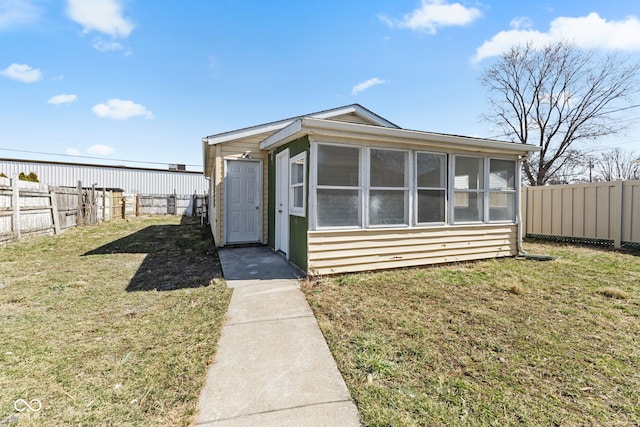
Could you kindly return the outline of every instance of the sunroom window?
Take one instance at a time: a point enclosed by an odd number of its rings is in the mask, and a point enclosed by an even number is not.
[[[317,151],[317,226],[322,227],[361,227],[361,218],[362,192],[360,174],[360,148],[351,146],[320,144]]]
[[[515,162],[511,160],[493,159],[489,159],[489,221],[515,221],[515,204],[516,198],[515,183],[516,177]]]
[[[417,152],[416,155],[416,177],[417,185],[416,190],[417,194],[416,198],[417,202],[417,223],[441,223],[445,222],[446,191],[446,154]]]
[[[484,158],[461,156],[454,156],[454,190],[453,217],[454,223],[465,222],[480,222],[484,221]]]
[[[369,210],[369,225],[375,226],[382,225],[408,225],[408,195],[409,191],[408,174],[408,151],[377,149],[372,148],[369,152],[369,198],[368,202]]]

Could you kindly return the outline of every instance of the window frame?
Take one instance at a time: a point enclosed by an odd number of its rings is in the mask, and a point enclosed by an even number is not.
[[[313,188],[311,188],[313,212],[311,222],[314,230],[338,230],[361,229],[366,228],[364,224],[364,191],[365,187],[364,182],[364,147],[360,145],[355,144],[328,142],[322,142],[318,141],[313,143],[311,147],[313,160],[312,171]],[[320,146],[333,146],[353,148],[358,149],[358,186],[346,186],[322,185],[318,183],[318,177],[319,167],[318,160],[319,156],[318,153]],[[318,210],[318,190],[350,190],[358,192],[358,225],[334,226],[323,226],[319,225]]]
[[[487,219],[485,222],[489,224],[500,223],[517,223],[518,214],[517,207],[519,203],[518,193],[520,176],[519,175],[519,166],[520,162],[514,159],[502,157],[488,157],[487,160],[487,194],[487,205],[486,209]],[[512,188],[507,187],[495,188],[491,188],[490,175],[491,177],[491,162],[492,160],[513,162],[514,171],[514,183]],[[506,208],[508,208],[509,195],[513,193],[513,217],[510,219],[503,219],[491,220],[491,194],[502,194],[506,196],[507,200],[507,204]]]
[[[365,211],[365,228],[377,229],[382,228],[403,228],[410,227],[412,219],[411,210],[411,197],[410,195],[412,186],[411,155],[411,150],[407,149],[403,149],[386,147],[368,146],[365,151],[366,162],[365,171],[366,182],[364,199]],[[392,151],[405,153],[404,187],[375,186],[371,186],[371,153],[373,150],[382,151]],[[371,224],[370,202],[371,198],[370,195],[372,191],[402,191],[404,194],[404,223],[382,224]]]
[[[450,198],[450,210],[451,214],[449,220],[449,225],[456,225],[479,224],[487,223],[488,214],[487,209],[487,199],[486,195],[487,185],[487,157],[470,154],[453,154],[451,157],[449,190]],[[456,189],[456,161],[460,158],[467,158],[481,160],[482,171],[478,175],[482,180],[482,187],[474,189]],[[482,216],[477,220],[467,220],[461,221],[456,220],[456,195],[466,195],[466,207],[469,207],[470,194],[476,194],[476,198],[481,197],[483,205],[479,212]]]
[[[448,200],[449,198],[448,184],[449,160],[450,154],[445,152],[440,152],[415,150],[413,159],[414,171],[412,182],[416,184],[413,190],[413,197],[414,203],[413,214],[415,219],[413,224],[416,226],[434,226],[447,224],[449,212]],[[419,154],[435,155],[444,158],[440,165],[445,169],[441,173],[444,186],[442,187],[420,187],[418,181],[418,158]],[[419,190],[434,191],[443,191],[444,216],[443,221],[421,222],[419,220]]]
[[[309,208],[309,229],[321,231],[336,230],[367,230],[418,228],[494,224],[518,224],[518,204],[520,200],[518,192],[521,187],[520,160],[514,156],[492,156],[488,154],[458,152],[449,150],[445,151],[424,150],[414,146],[408,148],[360,144],[353,142],[339,142],[328,140],[312,140],[310,146],[307,182],[309,182],[306,197]],[[318,185],[319,163],[318,153],[321,146],[349,147],[358,150],[358,186]],[[338,226],[318,226],[318,194],[319,190],[352,190],[358,193],[358,225]],[[405,187],[371,186],[371,150],[387,150],[406,153]],[[403,191],[405,195],[405,224],[370,224],[370,191],[389,190]],[[444,200],[444,222],[418,222],[419,214],[418,193],[425,190],[442,191]],[[483,182],[482,188],[474,189],[455,189],[455,170],[456,158],[470,158],[478,160],[483,172],[477,175]],[[418,158],[421,153],[440,156],[444,187],[420,187],[418,181]],[[490,169],[492,160],[502,160],[512,162],[515,167],[514,188],[504,189],[490,189]],[[479,211],[481,219],[472,221],[455,221],[455,194],[476,194],[483,206]],[[503,194],[515,194],[507,197],[507,203],[510,198],[513,202],[513,219],[490,220],[490,199],[494,193]]]
[[[288,185],[289,189],[289,215],[304,217],[306,216],[306,192],[307,170],[306,165],[307,161],[306,156],[307,152],[305,151],[300,153],[289,159],[289,181]],[[302,181],[298,183],[292,183],[294,175],[292,172],[294,164],[302,164]],[[295,200],[294,194],[295,189],[302,187],[302,206],[294,206]]]

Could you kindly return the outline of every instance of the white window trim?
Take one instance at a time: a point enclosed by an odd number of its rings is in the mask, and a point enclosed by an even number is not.
[[[451,155],[450,170],[450,195],[449,206],[451,214],[449,225],[457,225],[480,224],[487,223],[488,214],[487,177],[487,173],[488,157],[482,156],[463,154],[456,154]],[[483,185],[482,189],[456,189],[455,186],[455,161],[457,157],[473,158],[482,160],[483,172],[482,170]],[[482,219],[475,221],[455,221],[455,193],[464,194],[469,194],[473,193],[482,195],[483,206],[482,213]]]
[[[514,213],[517,209],[520,198],[519,192],[521,175],[519,169],[521,162],[513,157],[507,157],[483,155],[450,151],[429,151],[414,149],[383,147],[317,140],[310,142],[309,173],[308,178],[309,224],[310,230],[326,231],[332,230],[398,229],[409,228],[421,228],[443,226],[457,226],[491,224],[517,224],[517,214],[513,220],[496,220],[490,221],[489,197],[492,192],[515,193]],[[462,193],[481,193],[483,202],[482,221],[454,221],[455,167],[455,157],[468,157],[482,159],[483,175],[483,188],[474,190],[457,190]],[[360,186],[317,186],[318,164],[318,145],[329,145],[358,148],[360,165]],[[358,190],[360,198],[360,226],[327,226],[321,227],[317,225],[317,189],[331,189]],[[408,187],[370,187],[370,149],[383,150],[402,151],[408,153]],[[369,225],[369,191],[373,190],[395,190],[408,192],[407,210],[408,224]],[[417,181],[417,153],[433,154],[445,157],[445,187],[419,187]],[[445,217],[443,222],[418,222],[417,201],[418,190],[433,190],[444,191]],[[490,161],[495,160],[513,161],[516,169],[515,184],[515,190],[505,190],[493,191],[489,188],[490,168]]]
[[[289,159],[289,181],[288,185],[289,191],[289,215],[304,217],[306,216],[306,182],[307,180],[306,175],[306,151],[305,151]],[[300,162],[302,163],[303,174],[301,183],[291,184],[292,171],[292,165]],[[303,191],[302,198],[302,207],[298,207],[294,206],[294,188],[302,187]]]
[[[377,229],[392,228],[408,228],[412,223],[412,198],[411,194],[413,177],[412,172],[412,154],[411,150],[398,148],[378,147],[374,146],[366,146],[365,153],[366,164],[362,173],[365,181],[365,193],[362,194],[366,205],[366,211],[364,211],[365,221],[365,228]],[[405,161],[406,159],[405,187],[385,187],[373,186],[370,184],[371,158],[371,150],[390,151],[402,152],[406,154]],[[385,224],[370,224],[369,208],[368,203],[370,199],[369,195],[372,190],[375,191],[400,191],[404,192],[405,198],[405,223]]]
[[[365,169],[363,155],[365,147],[360,145],[354,144],[341,143],[318,141],[311,141],[310,146],[311,155],[310,162],[310,182],[309,189],[310,193],[309,197],[310,201],[310,219],[309,221],[311,230],[360,230],[366,228],[364,225],[364,220],[366,204],[364,194],[365,185],[364,184],[364,177]],[[323,145],[345,147],[357,148],[359,152],[359,162],[360,166],[359,175],[359,186],[330,186],[318,184],[318,149],[319,145]],[[350,190],[358,190],[360,202],[359,209],[359,221],[360,225],[348,226],[318,226],[317,196],[317,191],[325,189]]]
[[[437,152],[417,150],[413,152],[413,164],[414,172],[412,177],[411,184],[416,184],[412,191],[413,199],[415,202],[412,210],[415,220],[414,226],[441,226],[446,224],[449,215],[448,194],[448,176],[449,164],[448,160],[451,156],[447,153],[443,152]],[[418,167],[417,163],[419,154],[425,154],[441,156],[444,160],[441,165],[445,168],[443,179],[444,179],[444,187],[420,187],[417,182],[418,178]],[[418,194],[419,190],[436,191],[444,191],[444,220],[437,222],[419,222],[418,201]]]
[[[520,176],[518,170],[520,163],[517,159],[497,156],[478,156],[456,153],[451,156],[449,164],[450,170],[449,177],[451,185],[449,187],[448,192],[450,199],[448,205],[451,212],[449,220],[449,225],[488,224],[517,224],[517,206],[520,201],[518,192]],[[483,189],[469,190],[455,190],[455,157],[479,158],[483,159]],[[480,221],[455,221],[455,193],[466,194],[473,193],[482,194],[483,200],[483,219]],[[491,160],[501,160],[513,162],[515,169],[515,189],[490,189],[490,164]],[[514,218],[505,220],[490,220],[490,198],[492,193],[505,194],[515,194],[514,201]]]
[[[510,224],[517,223],[517,208],[520,202],[519,195],[519,181],[520,177],[519,175],[520,161],[516,159],[503,157],[488,157],[486,164],[486,175],[487,183],[490,184],[490,164],[491,160],[496,160],[509,161],[514,163],[514,180],[515,180],[513,189],[493,189],[487,186],[487,202],[486,213],[487,217],[485,222],[489,224]],[[490,220],[490,196],[492,193],[503,194],[515,194],[514,199],[514,204],[513,209],[514,217],[513,219],[499,220]]]

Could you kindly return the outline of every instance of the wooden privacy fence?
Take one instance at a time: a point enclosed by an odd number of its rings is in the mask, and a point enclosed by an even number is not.
[[[0,177],[0,243],[35,234],[59,234],[68,228],[86,224],[93,224],[106,221],[141,215],[167,215],[200,216],[205,221],[207,201],[205,195],[180,195],[176,194],[162,195],[146,195],[124,194],[120,191],[95,188],[83,188],[80,181],[76,187],[51,187],[41,184]]]
[[[640,246],[640,180],[581,184],[523,187],[522,206],[524,228],[527,236],[550,238],[558,240],[612,245],[617,248],[625,246]]]
[[[98,200],[95,189],[82,188],[81,182],[77,187],[51,187],[43,184],[23,181],[16,179],[11,180],[4,178],[0,178],[0,242],[11,240],[34,234],[60,234],[64,229],[83,224],[94,223],[108,219],[108,215],[97,210]],[[109,197],[103,191],[103,198],[109,201]]]
[[[206,196],[194,194],[192,195],[183,195],[175,194],[168,194],[136,195],[135,201],[131,201],[135,204],[135,215],[164,215],[201,216],[206,209]]]

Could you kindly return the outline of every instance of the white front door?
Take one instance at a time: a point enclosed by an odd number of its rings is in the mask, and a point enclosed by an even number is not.
[[[288,259],[289,233],[289,203],[288,199],[289,191],[289,152],[287,148],[276,156],[276,183],[275,242],[275,250],[284,253]]]
[[[261,163],[256,161],[234,160],[226,160],[225,192],[225,214],[226,229],[225,239],[226,243],[261,243],[262,225],[262,202]]]

